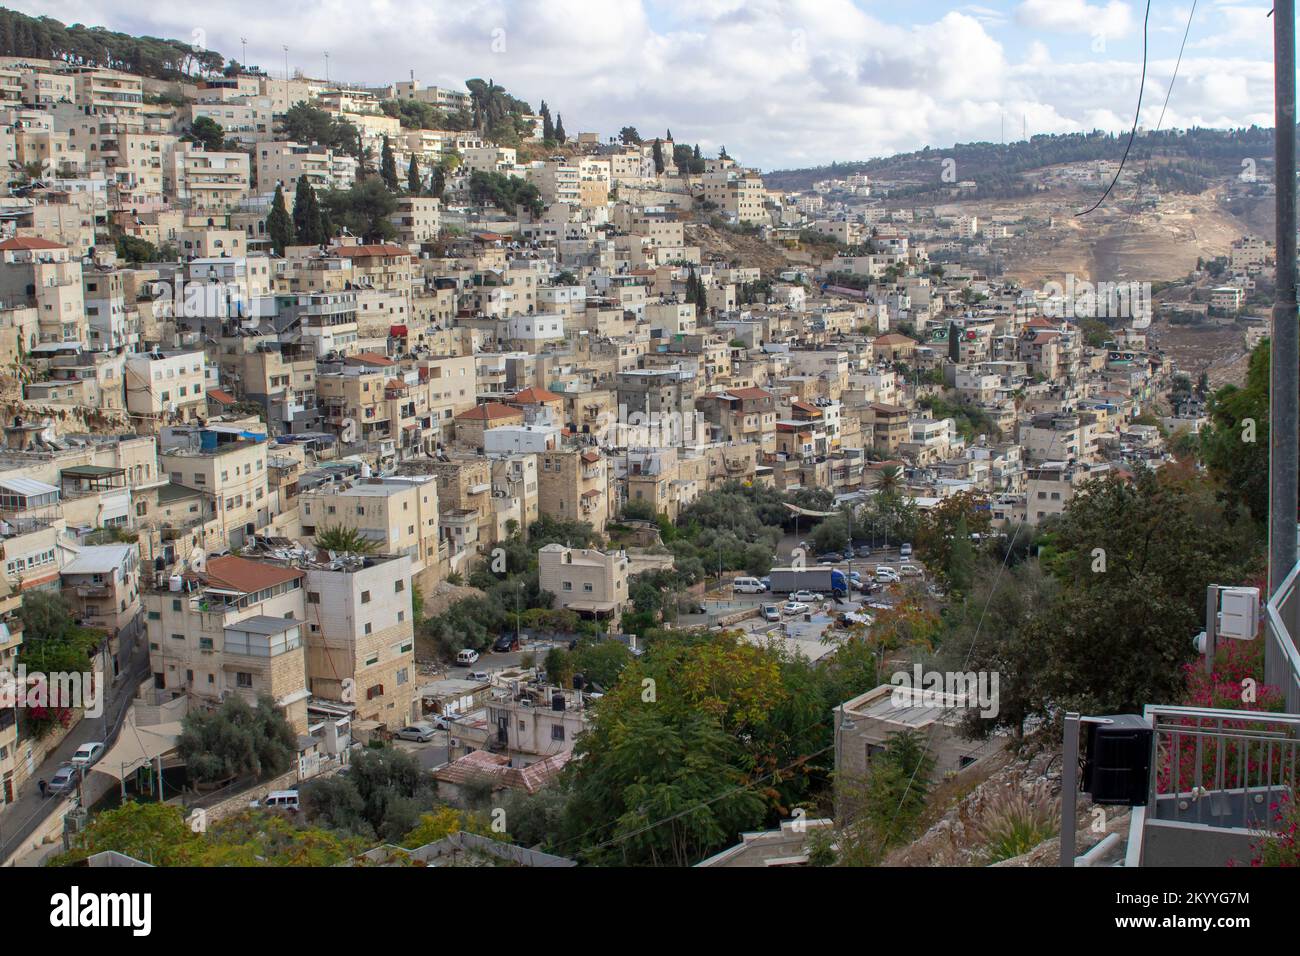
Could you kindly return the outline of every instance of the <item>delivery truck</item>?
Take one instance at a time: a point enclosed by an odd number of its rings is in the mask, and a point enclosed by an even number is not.
[[[790,593],[802,590],[812,591],[827,596],[845,596],[848,592],[848,580],[844,572],[834,568],[824,567],[786,568],[775,568],[770,571],[771,591],[775,593]]]

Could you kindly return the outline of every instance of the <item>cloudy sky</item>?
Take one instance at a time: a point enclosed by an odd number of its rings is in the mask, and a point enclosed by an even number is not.
[[[544,98],[568,130],[610,134],[629,123],[647,138],[670,128],[678,141],[698,142],[710,154],[724,145],[738,160],[767,169],[814,165],[976,140],[1015,139],[1028,133],[1129,129],[1137,100],[1145,3],[1134,0],[995,0],[966,4],[911,0],[286,0],[169,0],[167,4],[129,5],[116,0],[7,0],[22,12],[131,32],[195,40],[238,60],[246,37],[249,62],[283,76],[286,44],[291,69],[323,77],[328,50],[330,78],[373,83],[415,77],[427,85],[460,85],[467,76],[490,77],[535,106]],[[1272,125],[1272,24],[1269,0],[1199,0],[1163,127]],[[1153,128],[1159,119],[1191,8],[1191,0],[1152,0],[1149,21],[1149,66],[1141,122]]]

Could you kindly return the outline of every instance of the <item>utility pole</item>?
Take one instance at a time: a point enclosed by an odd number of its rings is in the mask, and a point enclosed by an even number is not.
[[[1274,594],[1297,561],[1297,461],[1300,436],[1300,324],[1298,320],[1296,290],[1296,235],[1295,72],[1295,0],[1276,0],[1273,11],[1275,54],[1276,287],[1270,343],[1269,594]],[[1275,680],[1276,674],[1265,678]]]

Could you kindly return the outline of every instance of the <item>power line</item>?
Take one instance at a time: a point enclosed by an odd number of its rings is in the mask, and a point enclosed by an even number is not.
[[[1165,114],[1180,67],[1184,51],[1196,9],[1197,0],[1193,0],[1175,66],[1157,124],[1154,131],[1159,131],[1162,125]]]
[[[1150,0],[1147,1],[1143,24],[1143,55],[1142,68],[1137,105],[1135,112],[1135,117],[1126,148],[1120,162],[1120,166],[1110,184],[1102,195],[1092,207],[1075,214],[1080,217],[1090,213],[1102,205],[1116,184],[1123,170],[1136,136],[1144,91],[1147,70],[1148,50],[1148,25],[1150,9]]]

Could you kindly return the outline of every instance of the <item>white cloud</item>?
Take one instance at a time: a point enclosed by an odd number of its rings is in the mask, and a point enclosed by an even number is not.
[[[1005,113],[1007,136],[1019,135],[1023,115],[1030,133],[1092,129],[1128,130],[1136,103],[1140,48],[1121,60],[1114,40],[1132,25],[1129,4],[1030,0],[1014,8],[1019,26],[997,24],[995,0],[901,26],[850,0],[609,0],[597,6],[592,0],[427,0],[419,4],[389,0],[228,0],[219,4],[186,0],[134,10],[108,0],[10,0],[26,12],[133,32],[189,38],[196,27],[206,31],[210,47],[239,58],[241,35],[249,38],[249,60],[277,74],[283,70],[282,43],[290,46],[290,66],[320,75],[329,49],[332,78],[376,83],[414,76],[427,84],[458,85],[471,76],[490,77],[535,106],[544,98],[572,134],[585,129],[608,135],[629,124],[651,137],[671,128],[676,137],[714,154],[722,144],[743,161],[767,168],[826,163],[969,140],[997,140]],[[1271,66],[1267,44],[1226,56],[1185,57],[1164,125],[1205,117],[1242,125],[1271,112]],[[1176,45],[1152,60],[1143,122],[1154,124],[1173,66]],[[1100,26],[1107,30],[1107,54],[1055,35],[1063,31],[1092,32]],[[493,52],[493,38],[504,38],[505,52]],[[1218,12],[1248,7],[1240,0]]]
[[[1071,33],[1101,34],[1109,38],[1123,38],[1133,24],[1133,15],[1129,4],[1113,0],[1104,6],[1091,5],[1084,0],[1024,0],[1017,10],[1017,19],[1023,24],[1032,28]]]

